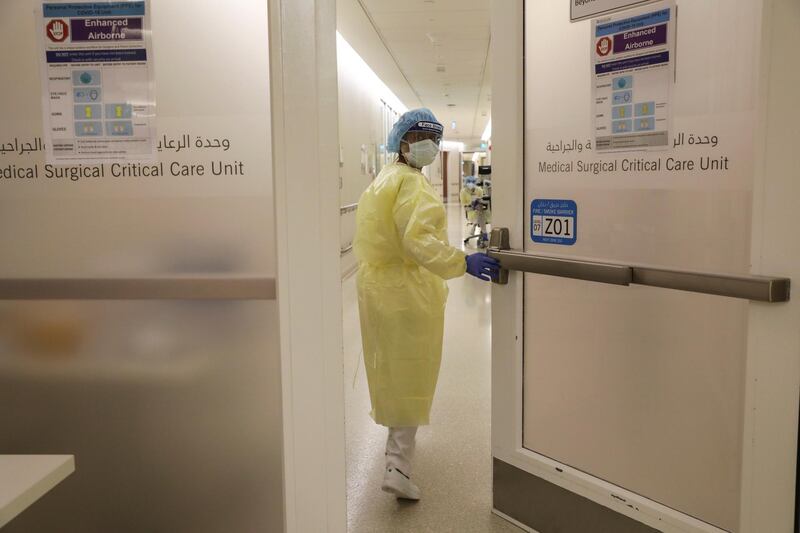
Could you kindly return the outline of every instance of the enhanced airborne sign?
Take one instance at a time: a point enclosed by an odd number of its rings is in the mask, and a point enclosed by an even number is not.
[[[605,15],[628,8],[641,6],[657,0],[570,0],[570,20],[573,22]]]

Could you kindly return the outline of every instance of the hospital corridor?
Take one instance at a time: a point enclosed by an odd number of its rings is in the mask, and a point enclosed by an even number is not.
[[[0,533],[800,533],[800,169],[800,0],[0,0],[0,406]]]

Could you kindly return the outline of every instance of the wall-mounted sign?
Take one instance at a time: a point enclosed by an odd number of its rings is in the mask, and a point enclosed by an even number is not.
[[[599,152],[664,149],[670,147],[671,105],[671,95],[674,79],[675,3],[668,1],[610,16],[593,20],[591,50],[593,115],[595,130],[595,150]]]
[[[533,242],[539,243],[571,246],[577,242],[577,204],[574,200],[552,199],[534,199],[531,205],[531,238]]]
[[[43,93],[44,135],[48,161],[59,164],[96,163],[131,160],[153,160],[155,151],[155,110],[149,0],[136,0],[88,2],[66,2],[62,0],[51,0],[42,3],[39,28]]]
[[[600,16],[604,16],[625,9],[633,7],[638,7],[658,0],[570,0],[570,21],[574,22]]]

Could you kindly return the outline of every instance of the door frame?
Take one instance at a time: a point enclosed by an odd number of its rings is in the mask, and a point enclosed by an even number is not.
[[[442,169],[443,191],[443,201],[446,205],[449,201],[449,195],[448,172],[448,166],[449,152],[445,150],[441,150],[442,160]]]
[[[797,456],[798,400],[800,396],[800,335],[796,334],[800,318],[800,301],[777,305],[750,303],[746,371],[740,533],[789,533],[794,527]],[[786,244],[784,228],[800,228],[800,211],[788,207],[800,197],[800,186],[791,174],[799,161],[791,140],[796,139],[800,113],[792,103],[792,87],[800,86],[800,75],[790,67],[781,52],[800,47],[800,37],[789,29],[800,21],[800,8],[791,0],[763,0],[762,37],[754,199],[752,251],[752,274],[782,275],[800,280],[800,244]],[[718,533],[722,530],[527,449],[523,445],[523,273],[510,272],[508,285],[492,287],[492,443],[493,457],[619,513],[666,532],[689,532]],[[492,0],[492,61],[494,65],[492,109],[493,135],[493,196],[495,225],[510,228],[511,247],[522,250],[526,224],[520,213],[525,213],[524,198],[525,145],[524,0]]]
[[[318,532],[345,533],[347,527],[341,290],[340,267],[340,238],[338,106],[335,0],[269,0],[270,65],[278,280],[277,288],[280,317],[281,365],[282,371],[284,488],[282,498],[284,502],[285,531],[291,533]]]

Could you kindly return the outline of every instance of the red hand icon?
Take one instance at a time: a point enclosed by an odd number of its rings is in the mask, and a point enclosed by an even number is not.
[[[64,35],[64,25],[60,21],[56,21],[50,30],[52,37],[56,40],[61,40]]]
[[[50,22],[47,26],[47,32],[48,36],[52,41],[57,42],[62,42],[66,40],[69,34],[69,29],[65,22],[59,20],[55,20]]]

